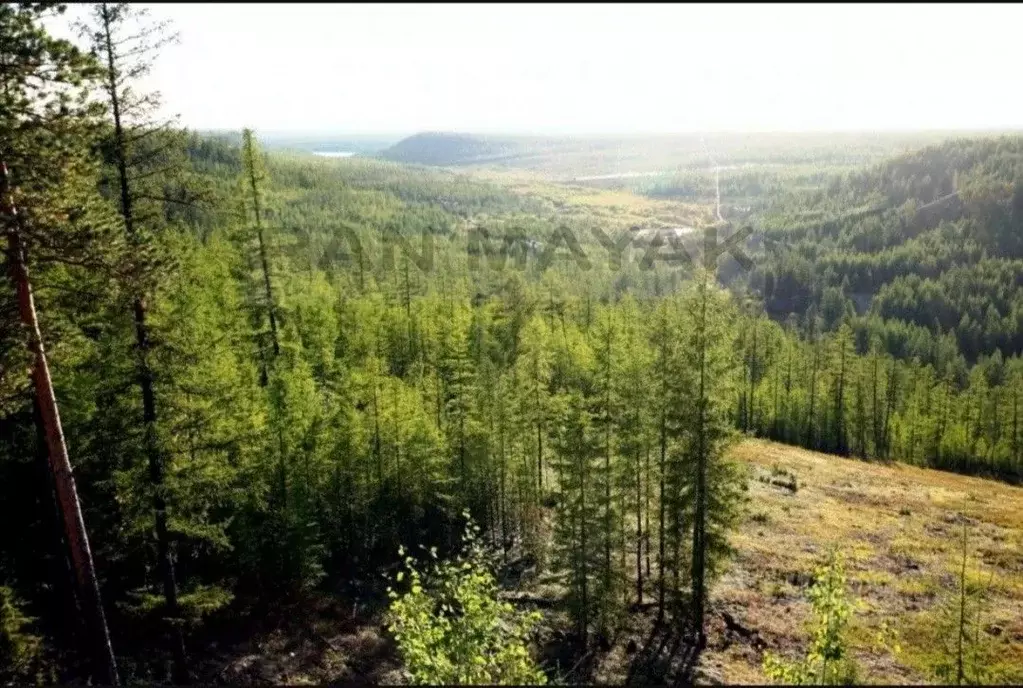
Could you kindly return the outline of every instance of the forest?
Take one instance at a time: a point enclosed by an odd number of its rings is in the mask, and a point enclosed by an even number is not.
[[[716,588],[736,554],[733,535],[755,510],[756,471],[732,451],[753,437],[883,465],[906,464],[1016,484],[1023,480],[1021,236],[1023,224],[1023,138],[958,139],[797,185],[792,168],[745,192],[763,201],[751,274],[681,258],[674,242],[643,247],[625,240],[638,219],[664,226],[652,206],[586,205],[517,189],[488,176],[370,157],[319,159],[299,150],[265,152],[256,133],[201,135],[156,117],[157,95],[140,91],[138,82],[163,44],[160,28],[129,3],[94,4],[80,45],[51,35],[43,24],[61,5],[3,3],[0,14],[0,219],[4,235],[0,314],[0,679],[13,683],[203,683],[211,645],[313,594],[384,609],[409,683],[536,683],[565,681],[565,671],[619,645],[628,620],[645,615],[699,653],[708,645]],[[495,573],[516,566],[557,577],[565,617],[556,644],[564,662],[535,659],[536,605],[499,603]],[[964,664],[962,644],[950,680],[981,682],[977,657]],[[834,598],[844,575],[837,558],[814,579]],[[807,673],[768,659],[778,682],[805,682]],[[851,680],[824,664],[817,682]],[[647,196],[678,201],[679,191],[660,187]],[[963,611],[956,630],[963,638],[971,628]]]

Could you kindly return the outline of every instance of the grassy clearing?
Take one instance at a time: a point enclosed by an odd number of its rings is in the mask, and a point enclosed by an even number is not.
[[[512,192],[548,201],[564,217],[597,217],[614,226],[625,227],[632,225],[669,227],[679,225],[702,226],[713,222],[713,209],[707,203],[692,203],[650,198],[627,190],[612,190],[554,181],[540,173],[517,170],[474,169],[471,173],[474,177],[499,184]]]
[[[864,680],[893,683],[928,682],[938,643],[935,633],[938,600],[952,588],[959,529],[958,512],[971,519],[970,548],[973,561],[980,564],[984,581],[994,572],[991,610],[984,624],[999,657],[1004,681],[1023,682],[1023,489],[991,481],[897,464],[882,465],[834,457],[763,441],[745,441],[735,449],[734,456],[752,467],[754,477],[790,473],[799,483],[795,492],[767,480],[750,480],[750,515],[732,540],[738,552],[730,570],[711,593],[716,611],[726,611],[759,634],[770,650],[794,654],[807,643],[802,623],[810,611],[805,595],[814,562],[833,544],[847,554],[850,594],[862,601],[850,633],[858,657],[867,673]],[[700,664],[714,669],[725,683],[765,681],[759,665],[762,654],[743,644],[712,637]],[[876,632],[884,620],[899,631],[902,651],[896,656],[872,647]]]

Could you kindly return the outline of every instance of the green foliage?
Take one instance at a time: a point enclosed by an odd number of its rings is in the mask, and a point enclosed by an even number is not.
[[[775,197],[765,218],[765,251],[749,283],[761,287],[766,309],[779,320],[794,313],[809,330],[811,317],[821,315],[828,330],[835,331],[844,321],[858,330],[881,335],[888,353],[941,366],[949,343],[970,362],[999,350],[1004,354],[1023,353],[1020,318],[1023,294],[1018,276],[1023,247],[1020,238],[1020,136],[958,138],[882,161],[868,168],[828,176],[809,189],[794,188]]]
[[[487,559],[478,539],[480,530],[466,515],[468,522],[463,538],[463,552],[452,560],[433,563],[427,571],[421,571],[413,556],[404,557],[405,569],[396,575],[395,583],[403,583],[407,572],[407,592],[401,593],[389,588],[391,603],[388,616],[388,627],[397,642],[402,658],[414,684],[424,685],[523,684],[544,685],[547,678],[531,659],[527,645],[530,636],[541,617],[538,613],[517,613],[510,603],[499,601],[497,583],[488,569]],[[429,554],[436,559],[437,553],[434,547]],[[404,556],[405,550],[401,548],[398,556]]]
[[[764,656],[764,673],[776,683],[786,685],[852,685],[858,683],[859,669],[849,652],[846,631],[854,606],[846,597],[846,577],[841,555],[833,551],[826,562],[815,570],[815,582],[809,592],[813,616],[811,627],[811,643],[803,659],[795,662],[789,662],[769,652]]]
[[[25,682],[34,683],[40,685],[47,682],[44,662],[42,638],[32,633],[30,629],[32,620],[24,615],[12,590],[6,586],[0,586],[0,682],[9,685]],[[53,681],[52,674],[48,680]]]

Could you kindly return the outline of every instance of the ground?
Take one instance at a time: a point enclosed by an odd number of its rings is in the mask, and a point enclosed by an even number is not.
[[[839,458],[763,441],[746,441],[736,448],[734,456],[752,467],[749,514],[733,540],[737,552],[729,571],[713,589],[714,608],[751,630],[772,652],[792,652],[806,646],[806,634],[800,622],[810,614],[805,594],[814,565],[832,545],[846,554],[850,594],[863,602],[853,621],[851,634],[868,681],[892,683],[931,682],[930,666],[935,648],[936,601],[953,587],[962,530],[959,514],[967,516],[971,568],[979,565],[983,582],[990,582],[993,597],[989,616],[981,622],[999,648],[1006,681],[1023,681],[1023,490],[997,482],[898,464],[881,464]],[[762,655],[749,641],[712,638],[700,664],[718,669],[725,683],[765,682],[760,666]],[[873,637],[883,619],[900,632],[900,653],[871,649]],[[770,478],[783,472],[796,477],[795,493]]]
[[[962,528],[959,514],[967,518],[972,565],[992,590],[993,602],[982,623],[994,643],[1003,681],[1023,682],[1023,489],[1002,483],[898,464],[883,464],[840,458],[764,441],[745,440],[731,454],[749,467],[749,501],[743,523],[731,538],[736,552],[726,572],[712,586],[707,647],[699,658],[673,635],[654,628],[651,608],[631,615],[631,624],[611,645],[581,659],[564,652],[567,621],[558,599],[562,590],[554,576],[541,576],[506,596],[542,609],[546,616],[541,636],[541,656],[551,678],[618,684],[667,675],[669,683],[688,670],[702,683],[766,683],[761,667],[765,650],[794,657],[807,645],[808,592],[814,569],[830,547],[837,547],[846,557],[850,597],[860,601],[850,628],[850,639],[865,682],[916,684],[933,682],[938,601],[953,588]],[[318,598],[283,611],[243,641],[218,650],[203,665],[203,677],[210,682],[253,683],[319,683],[349,679],[394,683],[402,677],[394,646],[383,631],[379,608],[369,610],[332,598]],[[898,631],[899,653],[876,646],[874,638],[883,620]]]

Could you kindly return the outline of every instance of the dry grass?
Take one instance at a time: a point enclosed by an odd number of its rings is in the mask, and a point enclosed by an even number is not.
[[[757,479],[750,480],[750,513],[732,540],[738,552],[730,570],[711,591],[714,609],[727,611],[766,641],[769,650],[786,653],[805,647],[807,638],[802,624],[810,612],[805,593],[813,567],[832,545],[846,553],[850,595],[862,601],[850,634],[869,681],[924,683],[932,678],[928,666],[934,654],[933,624],[937,600],[953,586],[951,571],[958,546],[960,512],[971,519],[970,548],[974,563],[981,563],[984,579],[994,572],[993,601],[985,626],[991,630],[1009,680],[1023,681],[1023,489],[996,482],[897,464],[883,465],[825,455],[765,441],[744,441],[734,451],[734,456],[751,467],[754,478],[783,470],[795,476],[799,487],[796,493]],[[700,663],[713,668],[725,683],[766,682],[760,668],[763,654],[741,644],[713,638]],[[885,619],[901,633],[899,655],[871,647],[874,633]]]
[[[547,200],[564,216],[599,217],[614,225],[627,226],[637,224],[644,227],[653,226],[675,226],[679,225],[700,226],[714,222],[713,209],[709,205],[650,198],[627,190],[613,190],[555,181],[543,173],[528,171],[504,169],[472,169],[471,175],[503,186],[511,192]]]

